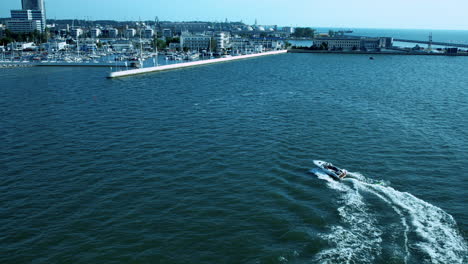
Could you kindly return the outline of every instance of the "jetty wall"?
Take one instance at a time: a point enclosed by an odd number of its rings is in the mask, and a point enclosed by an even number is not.
[[[230,57],[205,60],[190,62],[174,64],[159,66],[144,68],[128,70],[112,72],[109,74],[108,78],[113,78],[130,76],[147,73],[179,69],[203,65],[232,61],[244,59],[260,57],[265,56],[282,54],[287,53],[287,50],[280,50],[276,51],[271,51],[262,53],[243,55]]]

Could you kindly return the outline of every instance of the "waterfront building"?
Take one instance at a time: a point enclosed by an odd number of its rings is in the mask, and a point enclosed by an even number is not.
[[[67,46],[67,43],[64,41],[52,41],[50,42],[41,44],[41,49],[55,51],[65,50]]]
[[[234,54],[240,54],[238,53],[247,54],[254,52],[255,48],[251,42],[250,39],[246,38],[235,37],[230,39],[230,45],[232,50]]]
[[[131,28],[127,28],[129,29],[126,29],[125,33],[125,37],[127,38],[131,38],[135,37],[136,33],[136,29]]]
[[[229,48],[229,41],[230,37],[229,33],[225,32],[219,32],[215,34],[214,38],[216,42],[216,49],[219,50],[223,50]]]
[[[327,46],[329,50],[334,50],[339,49],[348,50],[359,49],[361,45],[361,38],[359,37],[346,37],[348,38],[340,37],[326,37],[318,40],[317,41],[318,44],[322,45],[322,44]],[[314,40],[315,44],[316,40]]]
[[[262,52],[266,50],[279,50],[284,49],[284,38],[275,37],[253,38],[243,38],[235,37],[229,39],[229,46],[233,52],[237,53],[242,52],[240,53]]]
[[[272,50],[272,49],[276,50],[283,49],[284,45],[284,42],[282,38],[272,37],[265,37],[263,38],[251,38],[252,45],[255,46],[261,46],[265,49],[267,49]]]
[[[37,48],[33,42],[15,42],[8,44],[9,51],[10,50],[18,51],[29,50],[33,50]]]
[[[327,50],[377,50],[383,48],[391,47],[393,42],[392,38],[383,38],[385,37],[377,38],[360,37],[352,36],[339,36],[335,37],[320,37],[313,40],[315,46],[319,46],[323,45],[329,48]]]
[[[102,33],[101,29],[97,28],[93,28],[92,30],[91,28],[90,34],[91,32],[91,37],[93,38],[97,38],[101,36],[102,34]]]
[[[0,38],[3,38],[5,34],[5,32],[4,34],[5,30],[3,26],[4,25],[0,25]]]
[[[132,51],[134,50],[134,46],[130,41],[126,40],[118,40],[120,41],[116,41],[111,44],[111,48],[115,51],[120,52],[125,52]]]
[[[180,46],[183,48],[187,48],[190,50],[207,50],[210,48],[211,38],[210,36],[202,35],[194,35],[190,33],[186,32],[185,32],[181,34],[180,39]]]

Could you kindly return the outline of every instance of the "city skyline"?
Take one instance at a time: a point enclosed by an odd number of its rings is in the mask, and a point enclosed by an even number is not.
[[[154,20],[156,16],[161,20],[174,21],[227,21],[242,21],[247,24],[253,24],[256,19],[259,24],[266,25],[324,27],[347,28],[383,28],[468,30],[468,21],[464,16],[464,12],[468,7],[468,3],[461,0],[449,0],[442,3],[430,0],[416,0],[409,2],[402,0],[394,0],[391,5],[387,4],[376,4],[375,1],[367,0],[347,1],[337,0],[325,3],[318,1],[297,0],[286,3],[282,1],[258,1],[254,3],[245,0],[231,1],[225,1],[201,0],[196,3],[179,0],[168,1],[152,0],[139,0],[135,1],[123,0],[104,0],[100,1],[88,0],[72,1],[47,0],[45,4],[47,9],[48,19],[72,19],[129,21],[148,20]],[[8,17],[11,9],[21,9],[23,0],[2,0],[0,7],[0,17]]]

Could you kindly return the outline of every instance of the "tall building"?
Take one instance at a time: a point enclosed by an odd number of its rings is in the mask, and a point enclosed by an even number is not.
[[[228,48],[229,42],[230,37],[228,33],[224,32],[219,32],[215,34],[214,38],[216,41],[216,49],[219,50],[223,50]]]
[[[46,12],[45,7],[44,0],[22,0],[22,10],[31,10],[32,12],[32,20],[40,20],[42,25],[42,31],[46,30],[45,29],[46,23]]]
[[[45,12],[44,0],[22,0],[22,9],[25,10],[44,10]]]
[[[36,30],[40,32],[44,32],[46,27],[46,19],[44,1],[42,0],[22,0],[22,10],[11,10],[11,19],[6,22],[7,26],[10,31],[17,33],[27,33],[32,32]]]

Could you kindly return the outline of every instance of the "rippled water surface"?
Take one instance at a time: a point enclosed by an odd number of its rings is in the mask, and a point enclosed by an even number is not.
[[[0,70],[0,194],[0,263],[466,263],[468,222],[466,170],[468,166],[468,90],[467,59],[461,57],[404,56],[375,56],[375,61],[359,55],[286,54],[275,56],[112,80],[105,79],[108,69],[88,68],[32,68]],[[327,160],[350,171],[350,177],[338,183],[320,173],[310,173],[314,159]]]

